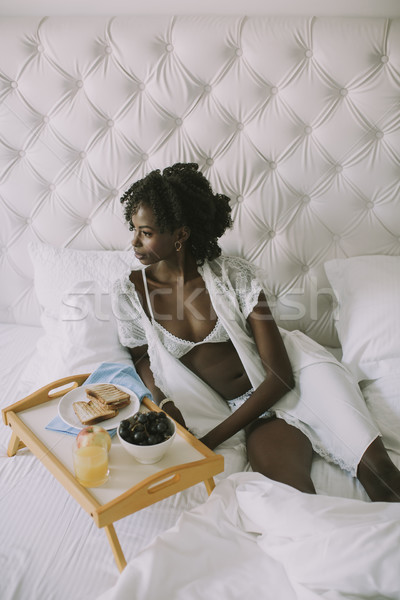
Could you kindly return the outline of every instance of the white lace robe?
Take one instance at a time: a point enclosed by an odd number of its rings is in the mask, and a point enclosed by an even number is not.
[[[345,369],[328,351],[299,331],[290,332],[280,329],[281,334],[295,375],[296,386],[272,407],[274,414],[303,431],[310,440],[315,451],[354,474],[359,460],[367,447],[379,433],[368,412],[361,394]],[[211,388],[177,359],[172,356],[162,344],[154,327],[144,311],[136,290],[127,273],[126,277],[116,280],[113,289],[113,305],[118,324],[120,340],[124,346],[133,347],[147,344],[151,367],[156,384],[166,396],[171,397],[182,412],[188,427],[200,437],[230,415],[230,410],[226,402]],[[198,268],[200,274],[203,278],[215,311],[229,335],[239,355],[253,388],[257,388],[266,376],[247,318],[257,302],[262,286],[257,276],[256,268],[246,261],[236,257],[221,257]],[[243,441],[243,431],[226,441],[222,446],[231,447]]]

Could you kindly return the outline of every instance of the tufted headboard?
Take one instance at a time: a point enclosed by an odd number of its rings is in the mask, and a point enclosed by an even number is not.
[[[151,170],[180,161],[196,161],[217,190],[227,194],[232,200],[234,227],[222,238],[225,252],[246,257],[265,269],[270,302],[278,322],[289,329],[299,328],[323,344],[338,345],[332,314],[332,298],[322,264],[330,258],[369,254],[400,254],[400,19],[368,18],[233,16],[123,16],[101,17],[0,18],[0,233],[1,321],[39,325],[39,309],[33,290],[33,271],[27,252],[28,241],[39,240],[53,245],[81,249],[125,249],[131,236],[124,222],[119,197],[128,184]]]

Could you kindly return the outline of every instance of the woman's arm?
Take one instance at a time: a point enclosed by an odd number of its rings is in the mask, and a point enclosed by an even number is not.
[[[294,387],[295,383],[291,366],[283,341],[266,301],[264,293],[261,293],[257,303],[248,318],[248,322],[251,328],[266,375],[265,380],[261,383],[248,400],[225,420],[208,433],[200,440],[210,448],[213,449],[242,429],[246,427]]]
[[[164,395],[161,391],[155,384],[153,375],[150,366],[150,362],[147,350],[148,349],[147,345],[144,345],[133,348],[128,348],[133,362],[137,372],[145,385],[151,392],[154,400],[158,405],[164,397]]]
[[[150,391],[156,404],[159,404],[166,397],[163,393],[155,384],[154,377],[150,367],[150,362],[147,350],[147,345],[128,349],[137,372],[145,385]],[[186,425],[181,412],[171,399],[171,400],[163,405],[163,410],[180,424],[186,428]]]

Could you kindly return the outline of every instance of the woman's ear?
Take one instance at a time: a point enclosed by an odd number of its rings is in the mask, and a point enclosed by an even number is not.
[[[177,237],[176,241],[178,241],[182,243],[182,244],[187,241],[190,236],[191,231],[189,227],[185,225],[181,227],[176,231]]]

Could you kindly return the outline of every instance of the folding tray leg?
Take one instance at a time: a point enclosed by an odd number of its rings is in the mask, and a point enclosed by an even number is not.
[[[208,494],[209,496],[215,487],[215,483],[213,477],[209,478],[211,479],[204,480],[204,483]]]
[[[125,567],[127,563],[117,536],[115,530],[114,526],[111,524],[104,527],[118,568],[121,573]]]
[[[120,572],[122,572],[126,566],[126,560],[124,555],[114,527],[111,523],[110,525],[104,526],[117,566]],[[204,479],[204,483],[209,496],[215,487],[215,483],[213,477],[210,478],[205,480]]]
[[[10,457],[14,456],[18,450],[18,449],[26,447],[25,445],[20,439],[13,431],[12,433],[8,447],[7,451],[7,455]]]

